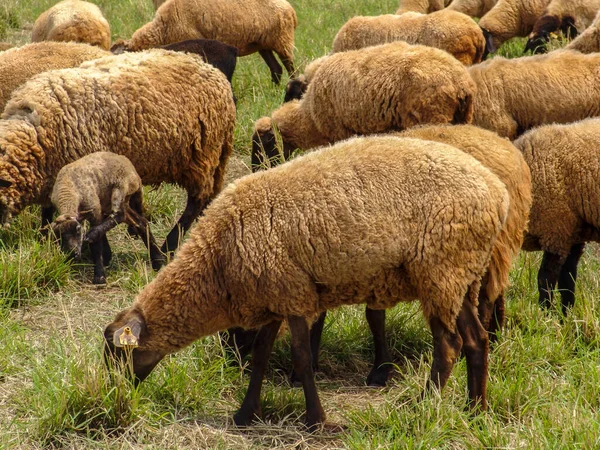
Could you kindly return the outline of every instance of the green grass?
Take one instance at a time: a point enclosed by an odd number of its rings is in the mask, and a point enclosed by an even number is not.
[[[39,232],[39,208],[31,208],[16,219],[11,228],[0,233],[0,448],[431,448],[471,449],[486,448],[598,448],[600,444],[600,306],[596,300],[600,287],[598,246],[589,246],[581,263],[576,305],[569,316],[561,319],[560,310],[542,311],[537,304],[536,278],[540,254],[522,254],[514,264],[507,299],[507,324],[490,355],[489,412],[472,416],[466,409],[466,366],[459,360],[444,392],[418,400],[429,373],[431,358],[431,337],[416,303],[401,305],[388,313],[388,334],[397,368],[387,389],[371,389],[363,386],[372,358],[371,342],[362,307],[343,308],[329,313],[323,337],[320,373],[316,374],[320,395],[330,420],[346,425],[344,433],[304,433],[301,423],[305,403],[301,390],[288,388],[287,378],[290,365],[289,338],[286,334],[276,343],[263,391],[263,422],[243,431],[233,426],[231,417],[241,401],[248,382],[248,369],[228,363],[218,338],[211,336],[164,360],[146,382],[136,389],[121,377],[110,378],[101,357],[102,328],[154,277],[144,245],[117,228],[108,235],[115,255],[107,270],[108,286],[92,287],[90,263],[71,264],[53,242],[43,239]],[[337,29],[352,15],[392,13],[397,7],[397,0],[298,0],[292,2],[298,14],[296,62],[300,72],[309,61],[328,52]],[[236,161],[248,159],[253,122],[282,104],[283,87],[272,85],[267,67],[257,54],[239,59],[234,81],[238,110],[235,144]],[[55,0],[4,0],[0,6],[0,39],[22,44],[28,37],[30,24]],[[154,15],[151,0],[97,0],[112,26],[112,39],[127,38]],[[184,191],[170,185],[144,191],[156,238],[162,240],[184,207]],[[507,57],[521,56],[525,39],[516,39],[506,43],[498,53]]]

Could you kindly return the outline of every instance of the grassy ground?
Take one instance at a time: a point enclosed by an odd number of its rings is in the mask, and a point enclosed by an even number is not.
[[[328,316],[322,350],[322,372],[317,375],[319,390],[330,419],[346,426],[346,432],[306,434],[300,425],[305,403],[300,390],[288,388],[289,348],[286,336],[277,343],[263,395],[264,422],[243,431],[233,426],[231,416],[238,407],[248,381],[247,371],[226,362],[219,341],[211,336],[162,362],[153,375],[135,391],[123,379],[109,380],[101,362],[102,329],[119,310],[129,305],[136,294],[153,276],[142,244],[116,229],[109,235],[116,255],[107,272],[109,284],[101,289],[91,285],[91,267],[70,264],[53,244],[39,237],[39,210],[32,208],[20,216],[10,229],[0,233],[0,448],[392,448],[597,448],[600,444],[599,404],[600,400],[600,311],[597,303],[599,258],[597,248],[591,245],[583,258],[576,307],[561,323],[560,311],[542,312],[536,304],[536,275],[540,260],[539,254],[522,254],[515,263],[508,299],[508,323],[490,356],[489,411],[473,417],[466,410],[466,373],[464,361],[458,363],[444,392],[418,402],[431,362],[431,339],[416,304],[401,305],[389,313],[389,333],[397,366],[394,379],[386,390],[363,387],[371,358],[371,343],[361,308],[343,308]],[[300,69],[313,58],[326,53],[337,29],[352,15],[394,12],[397,0],[348,1],[292,0],[299,17],[296,60]],[[235,157],[228,172],[230,180],[245,173],[253,121],[281,104],[283,88],[271,85],[267,67],[256,54],[240,60],[233,85],[239,102]],[[0,39],[16,43],[27,42],[32,21],[55,1],[51,0],[4,0],[0,6]],[[153,16],[150,0],[96,0],[111,24],[113,38],[125,38]],[[166,186],[146,193],[155,234],[163,238],[183,207],[183,193],[174,187]],[[516,40],[505,45],[500,52],[510,58],[522,54],[523,40]]]

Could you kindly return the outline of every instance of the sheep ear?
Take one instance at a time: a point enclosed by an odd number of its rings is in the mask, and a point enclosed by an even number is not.
[[[577,36],[578,31],[575,25],[575,20],[572,16],[567,16],[562,19],[562,21],[560,25],[560,29],[566,37],[571,39]]]
[[[117,329],[113,334],[113,340],[112,342],[115,347],[135,348],[139,346],[140,336],[145,326],[145,320],[139,311],[132,311],[132,316],[125,325]]]
[[[0,187],[4,187],[5,188],[10,187],[12,186],[12,182],[2,179],[0,179]]]

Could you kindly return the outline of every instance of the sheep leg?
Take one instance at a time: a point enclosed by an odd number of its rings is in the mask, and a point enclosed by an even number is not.
[[[310,343],[312,359],[312,367],[314,372],[318,371],[319,359],[319,352],[321,339],[325,320],[327,312],[323,311],[319,316],[315,322],[314,321],[310,329]],[[300,378],[293,368],[290,377],[290,384],[294,387],[300,387],[302,383]]]
[[[278,55],[290,78],[293,74],[295,70],[293,60],[290,56],[285,53],[277,52]]]
[[[85,237],[88,242],[95,242],[102,238],[109,231],[125,220],[125,214],[122,210],[117,212],[110,215],[99,224],[91,227]]]
[[[204,202],[197,198],[192,196],[188,192],[188,197],[186,207],[178,222],[169,233],[160,250],[164,254],[172,254],[178,246],[180,239],[187,231],[191,226],[194,220],[200,215],[204,208],[205,202]]]
[[[491,319],[489,325],[487,329],[491,343],[497,341],[497,333],[504,327],[505,321],[505,301],[504,296],[505,295],[501,294],[494,303],[494,307]]]
[[[252,353],[252,370],[248,390],[240,408],[234,416],[234,423],[239,426],[247,426],[256,418],[261,417],[260,394],[265,371],[277,333],[281,325],[281,321],[273,321],[260,328],[254,342]]]
[[[280,84],[281,79],[283,71],[281,66],[275,57],[275,56],[271,50],[260,50],[259,53],[268,66],[271,72],[272,82],[277,85]]]
[[[137,212],[129,207],[127,207],[126,210],[125,219],[132,231],[140,237],[150,252],[150,259],[154,270],[159,270],[165,262],[165,258],[158,247],[149,226],[148,220]]]
[[[98,239],[95,241],[90,242],[90,246],[91,254],[94,265],[93,284],[106,284],[106,280],[105,276],[103,260],[103,239]]]
[[[457,327],[463,343],[462,350],[466,358],[469,396],[471,408],[486,408],[486,389],[488,373],[488,362],[489,346],[488,333],[479,320],[476,309],[467,296],[464,301],[462,308],[457,319]]]
[[[548,252],[544,252],[542,262],[538,274],[538,280],[539,302],[541,306],[547,309],[551,307],[552,292],[556,286],[557,282],[564,260],[560,255]]]
[[[575,302],[575,287],[577,275],[577,271],[578,263],[585,249],[585,243],[576,244],[571,247],[570,252],[560,272],[558,280],[558,287],[561,294],[562,306],[562,310],[565,315],[567,314],[567,310],[573,306]]]
[[[385,387],[387,382],[391,368],[392,361],[387,344],[385,333],[385,323],[386,315],[385,310],[375,310],[367,307],[365,311],[366,318],[374,340],[375,358],[372,368],[367,378],[367,385],[372,386]]]
[[[227,352],[241,362],[250,352],[259,330],[253,329],[246,330],[240,327],[229,328],[226,334],[221,332],[219,332],[220,339]]]
[[[429,321],[433,337],[433,359],[430,378],[427,383],[427,390],[434,388],[441,390],[445,385],[449,377],[453,367],[460,353],[462,346],[462,339],[459,333],[454,333],[446,328],[443,322],[438,318],[434,316]]]
[[[102,242],[103,246],[102,248],[103,252],[102,254],[103,260],[103,265],[107,267],[110,263],[112,259],[112,251],[106,235],[105,234],[102,238]]]
[[[302,382],[306,404],[306,423],[309,429],[313,429],[317,425],[325,422],[325,413],[322,407],[319,399],[312,368],[312,359],[310,345],[310,332],[308,324],[305,318],[300,316],[288,316],[287,320],[290,329],[291,337],[291,348],[293,365],[295,371]]]

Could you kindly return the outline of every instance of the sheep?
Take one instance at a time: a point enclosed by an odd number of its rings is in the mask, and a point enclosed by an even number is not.
[[[320,312],[346,304],[365,303],[378,310],[418,298],[433,335],[434,357],[428,387],[443,387],[462,348],[467,360],[470,405],[486,407],[488,335],[477,318],[476,304],[480,281],[486,270],[493,245],[505,221],[509,202],[504,184],[471,156],[444,144],[390,136],[370,136],[351,139],[298,158],[269,171],[249,175],[229,185],[208,208],[176,256],[138,296],[132,307],[120,312],[104,331],[106,360],[130,357],[136,382],[144,380],[163,357],[186,346],[201,337],[229,327],[261,327],[253,346],[253,367],[248,393],[234,419],[237,425],[248,425],[260,412],[260,387],[273,342],[282,321],[287,320],[292,336],[292,358],[305,390],[308,427],[324,422],[325,415],[318,398],[310,363],[309,320]]]
[[[408,128],[418,124],[433,123],[469,123],[472,118],[473,97],[476,89],[464,66],[448,53],[438,49],[422,46],[413,46],[401,41],[330,55],[320,63],[306,92],[300,101],[294,100],[286,103],[272,114],[271,118],[261,118],[255,124],[253,139],[252,164],[256,169],[265,154],[268,159],[279,154],[276,144],[275,127],[279,130],[283,143],[282,151],[286,159],[295,148],[307,149],[332,143],[359,134],[371,134]]]
[[[582,53],[593,53],[600,52],[600,12],[598,12],[592,24],[580,35],[566,46],[566,49],[578,51]]]
[[[534,53],[543,53],[552,32],[560,31],[566,36],[571,38],[583,32],[586,28],[592,24],[596,15],[600,9],[600,0],[552,0],[543,14],[536,22],[525,46],[525,52],[530,50]]]
[[[293,59],[294,37],[297,20],[293,7],[285,0],[167,0],[157,11],[154,19],[135,32],[129,41],[119,41],[110,49],[115,53],[126,51],[136,51],[165,45],[188,39],[215,39],[237,48],[241,57],[258,51],[270,69],[272,81],[279,85],[283,71],[272,52],[277,53],[290,76],[294,71]]]
[[[470,17],[454,11],[442,10],[429,14],[423,14],[411,12],[400,15],[391,14],[371,17],[359,16],[353,17],[339,30],[334,39],[332,49],[333,53],[359,49],[369,46],[400,40],[404,41],[410,44],[420,44],[438,48],[447,51],[465,65],[469,65],[481,62],[485,45],[485,41],[482,31]]]
[[[163,49],[168,50],[192,53],[199,55],[204,61],[220,70],[227,78],[231,85],[234,71],[236,67],[238,51],[235,47],[228,45],[216,40],[208,39],[193,39],[174,43],[162,47]]]
[[[498,0],[497,4],[486,14],[479,20],[479,25],[482,29],[486,42],[486,47],[484,58],[490,53],[494,53],[501,44],[512,37],[519,36],[526,37],[531,32],[536,21],[544,12],[551,0]]]
[[[49,70],[76,67],[86,61],[103,57],[110,55],[110,53],[97,47],[90,46],[89,44],[57,42],[48,41],[30,44],[0,53],[0,97],[0,112],[2,111],[14,90],[35,75]]]
[[[49,209],[51,189],[58,171],[65,165],[87,154],[104,150],[124,155],[130,159],[145,184],[176,183],[188,191],[187,205],[180,219],[168,236],[161,249],[163,253],[176,249],[181,236],[221,187],[226,163],[232,148],[232,136],[235,119],[235,107],[230,86],[223,74],[196,56],[162,50],[142,52],[108,57],[84,63],[78,68],[46,72],[33,78],[15,92],[7,105],[0,121],[0,179],[12,186],[0,188],[0,223],[6,224],[27,205],[37,203]]]
[[[93,226],[85,239],[89,241],[94,265],[93,284],[106,284],[104,266],[109,264],[112,254],[106,236],[107,231],[122,222],[128,223],[133,231],[146,243],[150,252],[153,267],[158,270],[163,263],[164,258],[157,246],[148,225],[148,221],[143,217],[142,198],[142,181],[131,162],[124,156],[108,152],[96,152],[83,157],[63,167],[58,173],[51,195],[51,202],[60,214],[51,225],[53,232],[60,238],[63,250],[77,257],[81,257],[81,249],[84,238],[81,223],[86,220]]]
[[[155,10],[156,10],[167,0],[152,0],[153,5]]]
[[[477,86],[477,94],[474,100],[474,113],[473,124],[494,131],[502,136],[514,139],[525,131],[536,126],[552,123],[568,123],[600,114],[600,73],[597,68],[600,63],[600,55],[584,55],[574,51],[560,50],[541,55],[509,59],[498,57],[468,68],[469,73]]]
[[[399,6],[396,12],[397,16],[408,12],[416,12],[426,14],[444,9],[452,0],[400,0]]]
[[[545,307],[551,307],[552,293],[557,283],[561,293],[562,309],[565,314],[575,301],[574,295],[578,263],[587,241],[600,241],[600,216],[597,210],[600,203],[600,190],[598,186],[598,143],[600,139],[600,119],[594,118],[564,125],[554,124],[532,129],[513,143],[521,150],[531,170],[533,193],[533,202],[531,210],[529,228],[523,248],[529,251],[542,250],[544,254],[538,276],[539,303]]]
[[[447,9],[465,14],[472,17],[477,17],[481,18],[495,6],[498,0],[453,0],[447,8]]]
[[[99,8],[95,4],[79,0],[63,0],[41,14],[35,22],[32,29],[32,42],[51,41],[60,41],[65,42],[69,41],[87,43],[109,51],[110,45],[110,27]]]
[[[294,99],[300,99],[305,92],[310,82],[320,65],[327,59],[328,55],[325,55],[314,60],[306,66],[304,73],[295,78],[291,79],[286,86],[286,89],[284,99],[284,103],[288,102]]]

